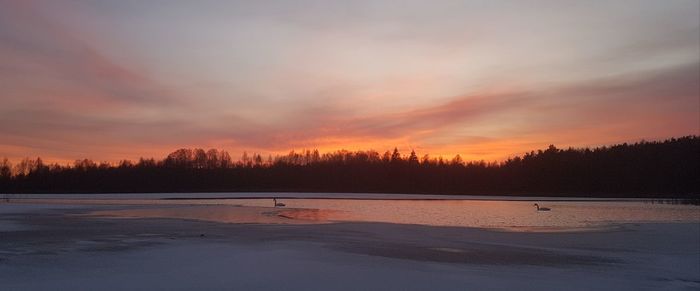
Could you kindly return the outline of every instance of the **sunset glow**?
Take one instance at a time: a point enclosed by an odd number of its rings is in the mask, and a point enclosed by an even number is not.
[[[241,153],[284,154],[292,150],[315,149],[325,152],[342,149],[386,151],[397,147],[405,154],[413,150],[423,155],[451,157],[459,153],[465,160],[500,160],[550,145],[584,147],[700,134],[700,5],[698,1],[634,1],[633,8],[628,1],[517,1],[510,2],[356,1],[0,1],[0,158],[43,157],[46,161],[65,163],[81,158],[112,162],[142,157],[163,157],[179,147],[223,148],[236,157]],[[547,9],[532,4],[546,2]]]

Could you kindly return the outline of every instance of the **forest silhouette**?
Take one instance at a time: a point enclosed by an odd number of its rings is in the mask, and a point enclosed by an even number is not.
[[[500,162],[463,161],[459,155],[451,159],[433,158],[427,155],[420,157],[414,152],[404,155],[396,149],[382,153],[374,151],[338,151],[322,154],[315,150],[308,150],[275,157],[244,153],[241,159],[234,161],[225,150],[179,149],[160,160],[142,158],[136,162],[125,160],[116,164],[98,163],[88,159],[78,160],[72,165],[45,164],[41,158],[25,159],[14,165],[4,158],[0,163],[0,193],[108,193],[149,192],[234,192],[238,191],[265,192],[321,192],[516,195],[602,197],[645,197],[700,198],[700,136],[687,136],[662,141],[627,143],[604,147],[559,149],[552,145],[548,149],[535,151]]]

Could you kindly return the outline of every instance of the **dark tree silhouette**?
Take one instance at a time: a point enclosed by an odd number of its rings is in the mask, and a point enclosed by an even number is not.
[[[286,155],[264,159],[260,154],[244,152],[240,161],[234,162],[225,150],[179,149],[160,160],[142,158],[136,163],[125,160],[113,165],[103,162],[99,164],[89,159],[76,160],[72,166],[45,165],[41,159],[24,159],[13,165],[5,158],[0,164],[0,193],[45,193],[166,192],[256,191],[361,192],[502,195],[578,196],[589,197],[653,197],[700,198],[700,136],[689,136],[654,142],[642,142],[601,147],[592,149],[560,149],[551,144],[546,150],[538,150],[497,163],[478,161],[466,162],[458,155],[447,161],[425,155],[419,160],[415,150],[405,157],[396,149],[381,154],[375,151],[350,151],[342,150],[321,154],[316,150],[292,151]]]
[[[414,150],[412,150],[407,160],[408,160],[409,165],[417,165],[419,163],[417,155]]]
[[[8,179],[11,177],[12,173],[12,165],[7,158],[3,158],[2,162],[0,162],[0,179]]]

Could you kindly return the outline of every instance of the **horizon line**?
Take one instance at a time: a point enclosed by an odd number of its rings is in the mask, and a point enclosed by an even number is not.
[[[232,156],[232,162],[236,163],[243,162],[245,154],[250,157],[261,156],[265,162],[269,158],[276,159],[282,157],[287,156],[293,153],[302,154],[317,152],[321,156],[338,152],[363,153],[376,152],[381,156],[387,153],[391,154],[396,149],[402,158],[409,157],[411,152],[415,152],[420,161],[426,156],[431,160],[440,160],[449,161],[459,156],[463,163],[477,162],[494,163],[500,163],[516,157],[521,157],[531,153],[546,150],[546,148],[531,149],[520,153],[512,153],[505,157],[500,159],[491,160],[481,159],[464,159],[465,153],[457,153],[453,155],[433,155],[416,151],[409,147],[409,154],[404,154],[396,145],[388,149],[383,151],[372,149],[365,149],[351,150],[343,148],[327,151],[321,151],[317,148],[311,149],[307,148],[298,150],[294,149],[289,150],[284,153],[278,152],[274,153],[261,153],[244,150],[235,160]],[[32,157],[26,156],[17,160],[8,158],[4,155],[0,155],[0,162],[6,160],[13,164],[20,162],[27,159],[32,160],[40,159],[47,165],[71,165],[78,161],[90,160],[98,164],[107,164],[111,166],[118,165],[123,162],[137,162],[140,160],[151,160],[160,161],[164,160],[171,154],[179,150],[185,149],[190,150],[202,150],[206,151],[213,150],[230,154],[228,150],[211,147],[178,147],[166,153],[160,158],[153,156],[148,157],[142,156],[136,159],[123,158],[116,160],[102,160],[85,157],[68,160],[45,159],[40,156]],[[642,138],[635,141],[610,143],[601,144],[590,146],[577,146],[557,147],[555,143],[550,143],[547,147],[554,147],[561,150],[567,150],[571,149],[576,150],[594,149],[631,144],[665,142],[685,138],[700,138],[700,135],[694,134],[690,134],[680,136],[649,140]]]

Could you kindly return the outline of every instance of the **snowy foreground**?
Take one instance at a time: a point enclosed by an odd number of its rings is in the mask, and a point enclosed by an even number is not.
[[[255,223],[223,223],[186,219],[160,218],[117,218],[94,215],[96,210],[119,210],[138,206],[81,206],[0,204],[0,290],[696,290],[700,289],[700,225],[695,223],[653,224],[621,224],[607,229],[567,232],[507,232],[470,228],[370,223],[338,223],[312,224],[278,223],[273,219]],[[247,207],[231,207],[231,212],[256,213]],[[270,208],[264,214],[274,218],[274,209]]]

